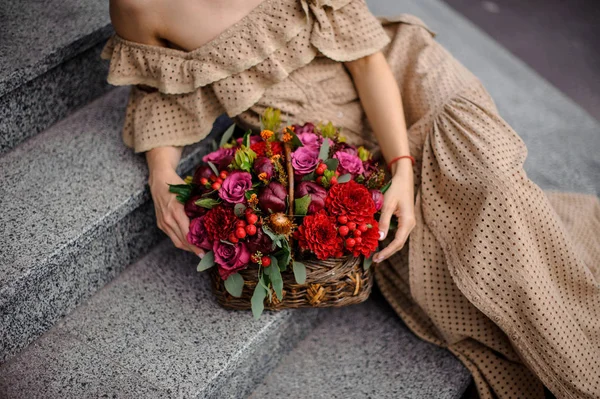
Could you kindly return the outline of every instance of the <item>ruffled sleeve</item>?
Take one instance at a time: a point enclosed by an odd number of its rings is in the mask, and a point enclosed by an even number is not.
[[[266,90],[284,80],[296,70],[308,64],[316,57],[327,57],[340,62],[353,60],[381,50],[390,40],[378,19],[370,13],[364,0],[265,0],[244,18],[204,46],[191,51],[186,51],[129,41],[115,34],[109,38],[101,53],[101,58],[110,60],[107,82],[114,85],[132,85],[122,133],[123,142],[137,153],[161,146],[180,146],[196,143],[208,135],[216,118],[225,112],[232,118],[247,110],[261,99]]]

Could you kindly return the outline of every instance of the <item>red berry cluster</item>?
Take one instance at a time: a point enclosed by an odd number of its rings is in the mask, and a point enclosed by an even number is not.
[[[317,176],[316,180],[317,184],[321,185],[327,188],[338,183],[337,178],[339,175],[339,171],[328,171],[328,168],[326,164],[322,162],[320,162],[315,170]]]
[[[219,176],[213,174],[209,177],[211,178],[202,177],[200,180],[200,184],[201,184],[208,188],[209,187],[213,189],[214,190],[219,190],[225,178],[227,177],[228,173],[227,171],[221,171],[219,175]]]
[[[361,244],[362,240],[361,235],[369,230],[369,225],[366,223],[362,223],[358,224],[354,222],[349,222],[347,216],[343,215],[337,217],[337,220],[340,225],[338,229],[338,233],[341,237],[345,237],[345,244],[347,248],[352,248],[357,244]]]
[[[256,224],[259,219],[258,217],[251,208],[247,208],[245,212],[245,219],[239,219],[235,224],[234,231],[229,237],[229,241],[235,244],[241,239],[243,239],[247,236],[254,236],[257,232],[257,228]]]

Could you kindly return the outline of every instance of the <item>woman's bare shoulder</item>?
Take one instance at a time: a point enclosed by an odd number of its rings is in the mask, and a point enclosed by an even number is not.
[[[163,23],[160,14],[164,4],[164,0],[110,0],[109,7],[111,22],[116,33],[121,37],[127,40],[147,44],[167,47],[167,42],[161,38],[161,31]]]

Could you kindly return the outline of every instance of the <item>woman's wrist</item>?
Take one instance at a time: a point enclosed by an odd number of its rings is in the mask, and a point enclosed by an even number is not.
[[[390,170],[392,177],[401,176],[399,177],[404,177],[408,174],[412,175],[413,171],[412,160],[409,158],[403,158],[393,162],[390,166]]]
[[[146,152],[146,160],[148,165],[149,175],[149,182],[160,176],[176,174],[176,169],[181,157],[182,147],[176,147],[160,147],[154,148]]]

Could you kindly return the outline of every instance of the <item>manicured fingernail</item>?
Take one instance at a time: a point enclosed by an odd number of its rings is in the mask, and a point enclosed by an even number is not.
[[[374,262],[379,263],[381,261],[381,257],[379,256],[375,256],[373,259]]]
[[[198,255],[201,260],[203,258],[205,254],[201,252],[200,252],[196,255]]]
[[[383,240],[385,236],[385,233],[383,231],[379,231],[379,240]]]

